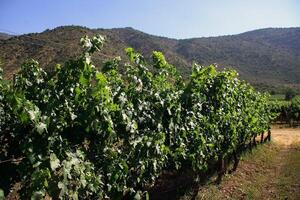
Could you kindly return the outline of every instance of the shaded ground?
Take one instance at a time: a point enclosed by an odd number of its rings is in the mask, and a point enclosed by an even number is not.
[[[220,185],[212,183],[206,185],[199,190],[196,199],[259,199],[300,199],[300,129],[286,128],[273,127],[272,132],[272,142],[268,144],[260,145],[252,152],[245,154],[236,172],[226,176]]]

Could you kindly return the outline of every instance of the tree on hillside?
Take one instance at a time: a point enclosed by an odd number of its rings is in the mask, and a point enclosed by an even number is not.
[[[290,100],[296,96],[296,92],[292,89],[291,88],[287,89],[287,91],[285,93],[285,100]]]

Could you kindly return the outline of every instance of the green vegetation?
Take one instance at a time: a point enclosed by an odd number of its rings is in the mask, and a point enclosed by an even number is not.
[[[292,89],[288,89],[285,94],[285,100],[287,101],[291,100],[296,96],[296,92]]]
[[[270,101],[269,104],[272,111],[273,112],[278,114],[277,118],[273,121],[286,122],[287,124],[294,125],[298,125],[300,121],[300,96],[296,96],[290,101]]]
[[[286,161],[282,163],[284,163],[283,169],[281,175],[276,183],[279,191],[279,196],[281,199],[285,199],[289,197],[292,197],[289,199],[295,199],[295,200],[300,198],[300,194],[299,191],[300,187],[298,182],[300,179],[300,172],[299,174],[300,166],[300,144],[292,144],[289,150],[290,151],[286,157]]]
[[[57,199],[107,198],[118,199],[125,197],[137,199],[148,198],[147,190],[152,186],[164,170],[174,170],[189,169],[195,173],[204,172],[214,164],[238,156],[255,137],[269,129],[272,118],[267,96],[256,91],[248,84],[238,79],[236,71],[232,70],[217,71],[213,65],[205,67],[194,64],[189,82],[185,84],[175,67],[167,63],[162,53],[153,51],[151,64],[147,63],[142,55],[129,48],[125,49],[130,63],[123,64],[119,56],[107,62],[99,72],[91,61],[92,54],[101,49],[105,38],[98,36],[91,39],[84,37],[81,41],[84,51],[78,59],[70,60],[63,66],[59,65],[52,72],[46,73],[34,59],[26,62],[15,76],[12,82],[4,82],[0,72],[0,161],[1,188],[7,190],[9,184],[20,181],[22,185],[20,193],[22,199],[37,199],[47,196]],[[118,72],[119,66],[126,69],[123,75]],[[10,173],[16,175],[6,178]],[[153,68],[153,73],[148,69]]]
[[[273,94],[275,95],[271,95],[270,100],[284,101],[285,101],[285,95],[283,94]]]

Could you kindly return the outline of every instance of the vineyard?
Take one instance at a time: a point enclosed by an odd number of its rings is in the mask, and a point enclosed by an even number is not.
[[[298,96],[296,97],[295,97],[290,101],[270,101],[270,105],[271,111],[278,114],[274,121],[278,123],[283,123],[288,124],[291,126],[296,126],[300,124],[300,97]]]
[[[39,199],[47,196],[56,199],[120,199],[125,198],[134,199],[151,198],[148,192],[165,170],[173,171],[190,170],[198,174],[205,172],[214,166],[222,166],[218,169],[220,177],[225,173],[224,161],[233,161],[236,168],[240,154],[260,135],[270,130],[270,123],[275,116],[273,107],[268,104],[268,96],[255,91],[249,84],[238,79],[238,73],[233,70],[218,70],[213,65],[204,67],[194,64],[189,81],[184,81],[174,66],[168,64],[162,53],[153,51],[152,62],[146,62],[143,56],[130,48],[125,49],[131,63],[124,63],[119,56],[106,62],[100,71],[92,64],[91,55],[103,47],[104,39],[101,35],[93,38],[84,37],[80,40],[84,50],[81,56],[77,59],[67,61],[63,66],[58,65],[50,72],[46,72],[36,61],[31,60],[23,64],[19,72],[15,74],[12,81],[4,80],[0,74],[0,178],[0,186],[6,196],[10,186],[17,182],[21,182],[20,195],[22,199]],[[119,73],[119,69],[126,69],[124,73]]]

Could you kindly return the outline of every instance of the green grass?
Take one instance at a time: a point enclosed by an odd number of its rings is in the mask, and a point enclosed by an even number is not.
[[[197,196],[197,200],[202,200],[233,199],[259,199],[263,195],[261,190],[268,177],[264,176],[266,169],[271,168],[274,162],[278,149],[273,143],[267,143],[269,144],[259,145],[252,151],[247,152],[242,155],[241,158],[240,164],[237,171],[232,174],[227,174],[223,180],[220,185],[210,183],[200,190]]]
[[[286,163],[285,161],[283,169],[281,172],[281,176],[278,180],[277,185],[279,191],[280,199],[300,199],[300,145],[293,145],[290,149],[286,159]]]

